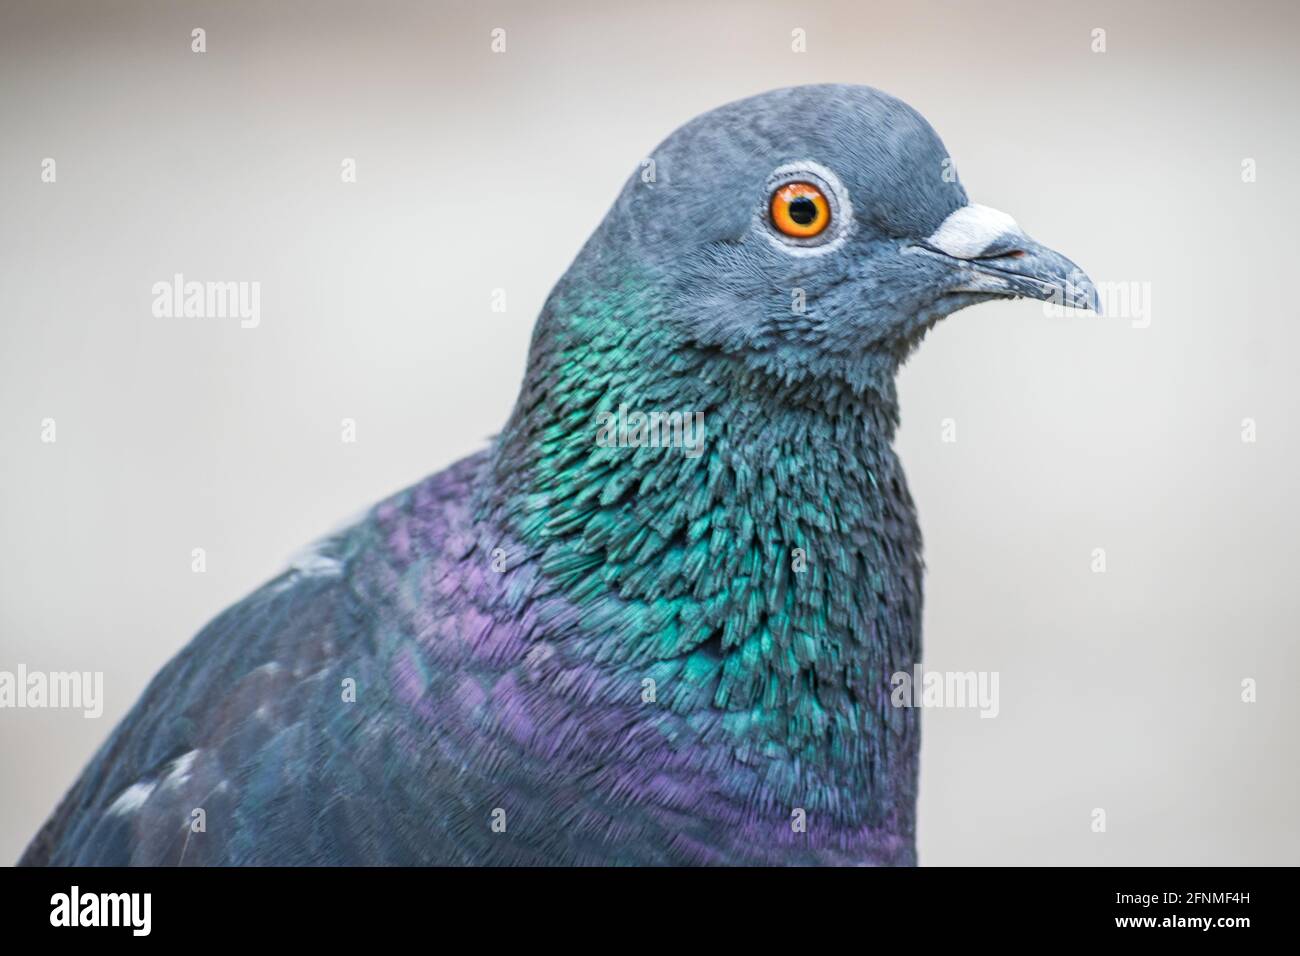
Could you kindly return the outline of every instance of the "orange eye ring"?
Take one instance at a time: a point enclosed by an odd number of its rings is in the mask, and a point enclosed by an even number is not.
[[[831,222],[830,205],[823,191],[812,183],[803,181],[785,183],[773,193],[770,204],[770,215],[773,226],[781,233],[792,238],[805,239],[816,237],[824,231]]]

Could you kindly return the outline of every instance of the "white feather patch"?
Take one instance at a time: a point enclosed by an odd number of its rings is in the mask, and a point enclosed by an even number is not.
[[[163,781],[163,786],[168,789],[182,788],[189,780],[192,766],[199,751],[193,750],[173,760],[169,773]]]
[[[293,556],[289,563],[290,568],[306,576],[338,576],[342,570],[342,565],[337,559],[320,553],[312,547],[304,550]]]
[[[110,805],[107,812],[112,815],[126,815],[135,812],[145,803],[156,787],[156,782],[149,781],[134,784],[121,793],[117,799]]]

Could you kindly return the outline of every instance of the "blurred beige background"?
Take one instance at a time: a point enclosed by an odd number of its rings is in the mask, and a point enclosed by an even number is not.
[[[999,303],[960,313],[936,330],[903,374],[901,449],[927,539],[926,666],[1000,671],[1000,717],[936,710],[926,714],[919,847],[923,864],[1298,864],[1297,542],[1296,229],[1296,7],[1286,3],[803,2],[606,4],[3,2],[0,27],[0,669],[103,670],[107,703],[100,721],[67,711],[0,710],[0,861],[11,862],[154,672],[211,616],[277,571],[292,552],[372,501],[478,448],[503,422],[516,392],[532,321],[543,299],[640,159],[678,124],[725,101],[782,85],[828,81],[869,83],[903,97],[943,135],[973,199],[1012,212],[1031,234],[1070,255],[1100,281],[1150,283],[1150,327],[1119,317],[1045,317],[1039,303]],[[261,282],[261,321],[154,318],[151,285],[178,272],[192,279]],[[340,419],[357,420],[357,443],[340,442]],[[1258,680],[1258,703],[1240,701],[1242,679]],[[207,573],[191,573],[192,548],[207,549]],[[40,442],[44,418],[57,419],[57,444]],[[357,183],[339,181],[343,159],[356,158]],[[193,28],[206,29],[207,53],[190,52]],[[57,160],[57,183],[41,183],[43,158]],[[489,51],[494,27],[506,29],[506,53]],[[1095,807],[1107,810],[1107,833],[1090,832]],[[1258,181],[1242,183],[1242,159],[1257,160]],[[494,288],[507,290],[507,313],[490,310]],[[807,53],[791,52],[793,29],[806,30]],[[1257,442],[1241,441],[1243,418],[1257,421]],[[1092,53],[1094,28],[1106,30],[1106,53]],[[1107,573],[1090,570],[1097,547],[1106,549]],[[949,417],[959,440],[939,440]]]

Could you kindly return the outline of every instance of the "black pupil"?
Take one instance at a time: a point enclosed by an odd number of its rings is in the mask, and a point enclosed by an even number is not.
[[[813,200],[807,197],[797,197],[789,203],[788,212],[791,219],[796,223],[803,226],[809,225],[817,218],[818,212],[816,205]]]

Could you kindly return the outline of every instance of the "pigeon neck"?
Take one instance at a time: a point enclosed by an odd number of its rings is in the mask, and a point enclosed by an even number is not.
[[[540,320],[524,390],[494,452],[479,512],[568,608],[550,615],[572,623],[574,646],[605,670],[640,676],[662,666],[678,680],[675,709],[731,715],[734,730],[811,761],[849,762],[858,773],[889,773],[883,757],[890,674],[912,668],[920,610],[920,543],[911,501],[891,444],[897,416],[892,400],[874,391],[858,395],[826,385],[782,386],[755,369],[690,350],[655,351],[640,325],[608,306],[588,322],[580,309]]]

